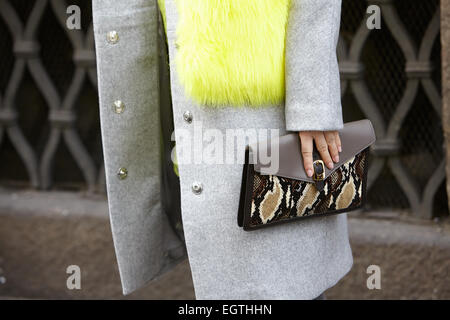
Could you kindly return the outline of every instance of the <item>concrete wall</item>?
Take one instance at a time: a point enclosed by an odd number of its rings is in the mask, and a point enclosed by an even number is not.
[[[0,280],[0,297],[71,299],[122,299],[118,273],[107,214],[107,206],[104,198],[88,198],[82,194],[58,192],[15,192],[0,190]],[[351,239],[355,262],[352,271],[336,286],[327,292],[328,299],[450,299],[450,224],[412,220],[397,213],[374,212],[361,214],[355,213],[351,215],[350,224]],[[145,299],[193,299],[194,295],[188,261],[184,261],[171,272],[126,298]],[[70,265],[78,265],[81,269],[81,290],[68,290],[66,286],[66,268]],[[378,265],[381,269],[381,290],[368,290],[366,284],[368,276],[366,272],[368,265]]]

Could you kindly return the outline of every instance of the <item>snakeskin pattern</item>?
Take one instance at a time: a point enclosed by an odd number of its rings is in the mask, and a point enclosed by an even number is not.
[[[328,213],[333,214],[338,210],[347,211],[359,208],[362,204],[364,191],[363,184],[366,183],[368,148],[363,151],[342,165],[332,173],[325,181],[324,189],[320,192],[313,183],[271,175],[262,175],[257,172],[254,173],[250,223],[250,227],[266,224],[288,219]]]

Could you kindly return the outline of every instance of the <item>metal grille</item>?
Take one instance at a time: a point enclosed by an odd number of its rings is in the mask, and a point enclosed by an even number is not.
[[[428,217],[448,214],[447,199],[443,190],[445,186],[443,139],[441,119],[441,95],[439,22],[439,0],[353,1],[343,1],[343,15],[341,35],[338,52],[340,60],[342,83],[344,117],[346,121],[362,117],[369,117],[374,125],[378,139],[372,150],[372,162],[369,174],[369,205],[373,208],[410,208],[417,216]],[[364,19],[366,9],[369,4],[379,5],[382,13],[382,25],[380,30],[369,30]]]
[[[372,119],[378,139],[372,150],[371,167],[369,177],[369,208],[409,208],[416,216],[427,217],[448,215],[447,199],[445,189],[443,138],[441,120],[441,93],[439,25],[439,0],[388,0],[366,1],[343,0],[341,34],[338,50],[341,71],[344,114],[345,122],[366,117]],[[91,15],[91,4],[89,0],[66,1],[62,0],[0,0],[0,134],[0,155],[3,165],[0,175],[2,185],[22,187],[70,189],[104,192],[104,178],[96,87],[95,60]],[[370,3],[382,7],[382,30],[369,30],[366,26],[366,8]],[[68,30],[65,25],[67,17],[66,8],[70,3],[80,6],[82,14],[82,30]]]

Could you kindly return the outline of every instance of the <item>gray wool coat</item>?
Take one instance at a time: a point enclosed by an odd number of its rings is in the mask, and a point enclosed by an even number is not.
[[[97,60],[101,123],[111,224],[123,290],[127,294],[160,276],[188,256],[197,299],[313,299],[336,283],[350,270],[353,260],[348,238],[346,214],[319,218],[248,232],[238,228],[237,217],[243,163],[225,164],[179,163],[179,186],[167,188],[167,181],[175,181],[169,174],[170,134],[167,129],[173,124],[178,147],[180,132],[192,134],[197,123],[204,129],[212,128],[224,133],[235,128],[278,129],[281,135],[288,131],[341,129],[342,121],[339,74],[336,53],[340,20],[341,0],[293,0],[288,20],[286,39],[286,103],[258,108],[241,107],[206,108],[193,102],[185,93],[174,67],[164,64],[165,41],[161,34],[159,7],[156,0],[97,0],[92,3]],[[175,0],[166,0],[168,60],[174,62],[177,51],[175,44],[178,15]],[[171,224],[178,194],[181,200],[181,212],[184,237],[179,235],[180,225]],[[186,121],[185,111],[190,111],[193,121]],[[201,187],[201,191],[192,189],[195,183]],[[169,90],[169,99],[160,92]],[[202,152],[196,145],[193,153]]]

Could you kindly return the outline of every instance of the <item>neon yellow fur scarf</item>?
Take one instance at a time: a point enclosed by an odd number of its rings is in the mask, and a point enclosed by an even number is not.
[[[234,106],[261,106],[283,103],[285,95],[285,36],[290,0],[176,0],[179,16],[177,31],[177,39],[176,70],[187,95],[199,104],[215,107],[227,105]],[[158,0],[165,22],[164,0]]]

